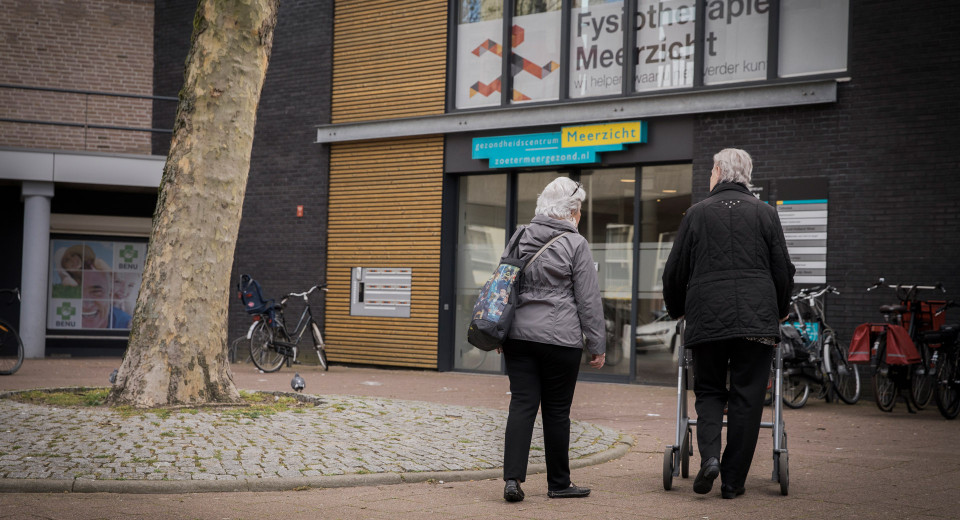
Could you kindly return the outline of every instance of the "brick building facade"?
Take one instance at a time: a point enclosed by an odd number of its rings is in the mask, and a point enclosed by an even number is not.
[[[331,362],[500,372],[498,359],[473,360],[473,351],[462,342],[459,310],[476,289],[463,285],[466,271],[480,268],[466,262],[481,240],[496,255],[542,184],[557,174],[591,181],[591,194],[609,193],[607,214],[597,213],[589,229],[600,269],[626,262],[630,270],[602,273],[605,283],[625,282],[621,303],[609,307],[610,344],[624,354],[623,363],[587,376],[614,381],[671,382],[672,361],[657,348],[641,348],[639,339],[657,309],[653,279],[656,246],[670,241],[670,224],[685,207],[705,197],[713,153],[724,147],[743,147],[755,157],[754,178],[772,202],[786,198],[789,186],[823,181],[829,206],[824,278],[843,293],[827,301],[828,322],[847,340],[856,323],[878,319],[877,306],[894,300],[891,291],[864,292],[881,275],[891,283],[944,283],[953,299],[960,287],[960,274],[953,259],[960,255],[960,238],[952,232],[960,212],[960,180],[956,177],[960,100],[954,95],[960,49],[948,23],[960,13],[954,2],[935,0],[912,2],[850,0],[845,68],[828,74],[635,93],[517,105],[457,108],[459,2],[420,0],[399,5],[369,0],[283,1],[260,106],[248,185],[232,277],[251,273],[271,297],[326,282],[331,288],[325,312]],[[94,68],[107,80],[82,67],[66,75],[57,64],[66,59],[24,35],[2,39],[12,52],[0,54],[1,74],[35,74],[26,52],[48,68],[47,76],[3,76],[2,83],[24,84],[33,77],[41,86],[174,96],[181,82],[195,2],[184,0],[101,3],[114,9],[48,13],[54,2],[3,4],[16,28],[28,20],[98,20],[112,44],[77,53],[111,61]],[[498,169],[469,155],[472,139],[556,131],[565,126],[644,119],[650,130],[648,142],[605,154],[598,164]],[[413,267],[410,319],[355,316],[351,279],[354,267]],[[116,187],[57,184],[53,213],[78,213],[86,196],[104,213],[144,218],[154,210],[150,192],[138,187],[126,202],[116,202]],[[145,148],[95,148],[76,139],[76,128],[54,133],[47,145],[30,140],[33,132],[50,132],[47,127],[16,131],[0,130],[0,146],[166,155],[169,138],[155,132]],[[1,240],[23,249],[24,208],[16,176],[0,186]],[[115,126],[170,127],[174,103],[154,100],[110,116]],[[30,115],[4,98],[4,117],[35,119],[74,112],[75,102],[60,109],[49,93],[18,93],[32,96]],[[0,258],[0,285],[17,285],[21,264],[17,254]],[[235,302],[230,305],[230,339],[243,335],[249,320]],[[629,244],[635,256],[618,256],[616,244]],[[57,346],[76,355],[92,351],[80,346]],[[491,221],[470,221],[478,212],[492,214]],[[476,92],[493,93],[485,78]],[[657,193],[682,192],[682,196],[655,198]],[[151,134],[130,132],[137,140]]]

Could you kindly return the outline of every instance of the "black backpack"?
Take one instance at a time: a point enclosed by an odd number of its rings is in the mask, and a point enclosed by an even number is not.
[[[491,351],[502,346],[512,324],[515,308],[519,295],[519,288],[522,282],[523,271],[553,243],[570,232],[561,233],[542,246],[539,251],[527,259],[520,258],[518,251],[520,241],[526,230],[525,226],[507,251],[491,277],[481,289],[473,310],[473,317],[468,328],[467,335],[468,342],[483,351]]]

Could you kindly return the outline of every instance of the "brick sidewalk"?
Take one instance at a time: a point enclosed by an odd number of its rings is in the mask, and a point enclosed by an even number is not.
[[[549,500],[543,474],[531,475],[524,486],[528,498],[519,504],[504,504],[500,479],[459,482],[446,482],[441,475],[422,483],[271,492],[191,493],[142,495],[21,493],[3,495],[3,513],[15,518],[38,516],[58,519],[139,517],[172,518],[392,518],[739,518],[756,515],[772,518],[956,518],[960,505],[960,458],[953,446],[960,423],[943,420],[934,408],[909,416],[901,405],[891,414],[881,413],[870,401],[850,406],[813,401],[801,410],[785,410],[786,429],[790,437],[790,496],[779,496],[779,485],[770,480],[772,444],[768,431],[763,429],[745,495],[735,500],[719,500],[719,491],[703,496],[692,493],[692,479],[674,479],[673,491],[662,490],[663,449],[674,437],[676,391],[672,388],[580,382],[571,418],[615,430],[636,440],[634,445],[622,458],[573,471],[574,482],[594,488],[590,498],[575,500]],[[449,373],[334,367],[327,373],[300,367],[309,394],[426,401],[440,405],[481,408],[504,411],[509,401],[506,377]],[[18,374],[0,378],[0,390],[60,386],[106,386],[108,373],[119,364],[119,359],[60,360],[27,360]],[[238,387],[250,390],[287,391],[292,372],[286,368],[275,374],[258,374],[251,365],[237,364],[234,369]],[[693,469],[700,463],[696,455],[690,462]]]

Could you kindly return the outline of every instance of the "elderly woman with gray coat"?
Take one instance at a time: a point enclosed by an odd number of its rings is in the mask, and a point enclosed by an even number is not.
[[[580,184],[562,176],[548,184],[538,198],[535,216],[527,226],[521,226],[509,241],[507,252],[518,242],[520,254],[527,259],[551,240],[563,234],[528,266],[521,285],[513,323],[502,350],[510,383],[511,399],[505,435],[504,464],[504,499],[511,502],[521,501],[525,496],[519,484],[525,480],[532,434],[537,411],[541,409],[549,498],[587,497],[591,490],[571,483],[569,463],[570,421],[569,415],[584,347],[590,353],[590,366],[601,369],[605,359],[605,325],[596,269],[588,243],[577,231],[581,205],[586,195]]]

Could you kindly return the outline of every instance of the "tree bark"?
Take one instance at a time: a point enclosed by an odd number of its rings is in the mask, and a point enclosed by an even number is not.
[[[170,150],[164,169],[142,282],[132,323],[128,348],[109,399],[111,404],[144,407],[238,401],[239,397],[227,359],[226,333],[231,269],[249,168],[257,109],[271,51],[279,0],[200,0],[195,18],[191,49],[187,57],[184,86],[181,91]]]

